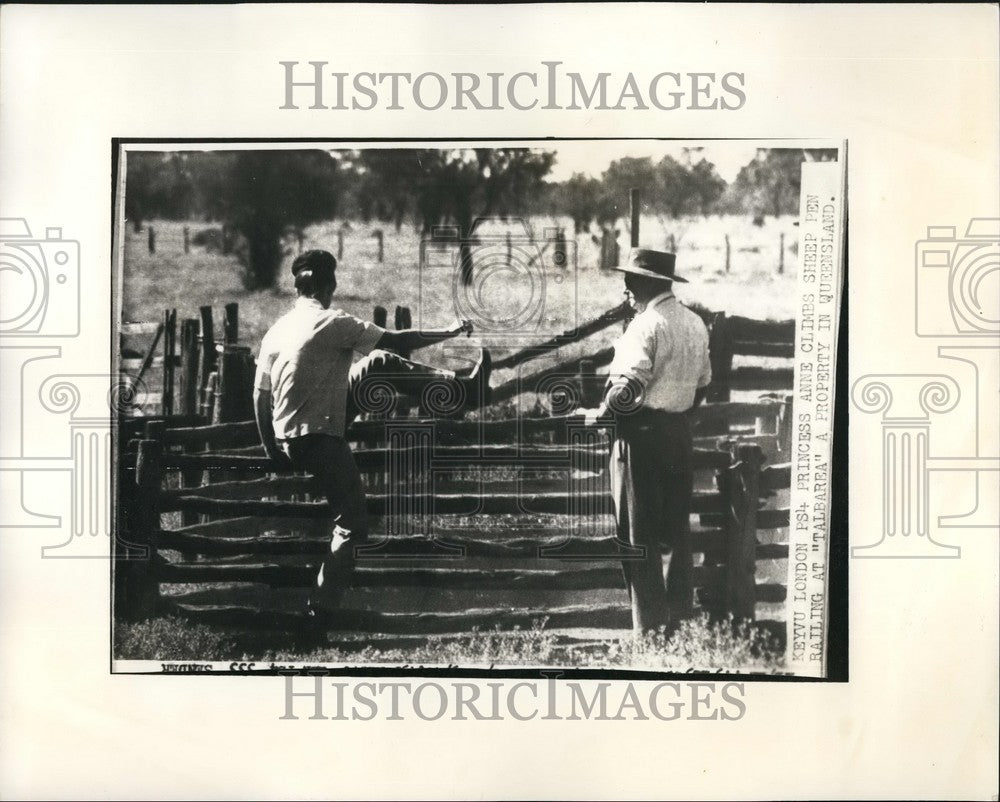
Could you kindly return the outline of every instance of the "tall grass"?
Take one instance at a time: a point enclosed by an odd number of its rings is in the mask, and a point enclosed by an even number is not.
[[[583,640],[547,629],[545,620],[536,621],[530,629],[478,630],[456,635],[429,636],[415,641],[412,646],[383,648],[371,643],[356,649],[340,647],[317,647],[310,650],[268,647],[266,634],[256,634],[257,646],[247,651],[251,639],[246,632],[238,635],[170,616],[118,627],[114,650],[118,659],[179,660],[246,660],[264,662],[339,665],[388,664],[415,666],[501,667],[508,666],[602,668],[680,672],[779,672],[783,666],[783,653],[773,638],[749,622],[712,621],[705,615],[684,622],[670,635],[664,631],[638,636],[626,633]]]

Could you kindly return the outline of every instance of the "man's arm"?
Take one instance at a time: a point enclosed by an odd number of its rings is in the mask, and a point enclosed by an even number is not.
[[[254,392],[254,413],[261,442],[268,456],[279,463],[286,463],[287,459],[277,445],[274,433],[272,415],[272,404],[270,391],[257,388]]]
[[[462,321],[447,329],[427,330],[408,329],[396,331],[385,331],[376,343],[376,347],[387,350],[409,352],[418,348],[457,337],[464,333],[468,335],[472,333],[473,327],[470,321]]]

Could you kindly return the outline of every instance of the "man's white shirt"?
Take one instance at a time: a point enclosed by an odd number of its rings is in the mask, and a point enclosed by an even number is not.
[[[707,386],[711,380],[707,329],[699,316],[679,303],[671,289],[650,300],[635,317],[615,345],[615,354],[608,373],[612,383],[621,383],[630,378],[642,388],[640,402],[643,407],[670,412],[684,412],[692,407],[697,389]]]
[[[299,297],[292,309],[277,321],[264,336],[257,362],[255,389],[271,392],[275,438],[281,440],[321,432],[339,435],[344,433],[348,383],[353,354],[366,355],[373,350],[385,330],[337,309],[325,309],[316,299]]]

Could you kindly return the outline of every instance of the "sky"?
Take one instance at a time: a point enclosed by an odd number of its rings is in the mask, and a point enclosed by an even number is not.
[[[654,163],[669,154],[680,161],[684,147],[703,147],[702,155],[716,166],[717,171],[724,180],[731,182],[737,175],[741,167],[754,158],[758,147],[767,143],[744,140],[696,141],[621,140],[615,141],[587,141],[574,140],[555,142],[551,148],[557,152],[557,161],[548,177],[549,181],[562,181],[568,179],[575,171],[594,177],[599,177],[612,161],[625,157],[651,157]]]
[[[728,182],[732,182],[741,168],[755,157],[758,147],[783,147],[822,146],[813,141],[781,142],[762,140],[684,140],[668,141],[652,139],[623,139],[619,140],[564,140],[541,142],[537,140],[511,141],[509,145],[519,145],[556,151],[558,160],[545,180],[556,182],[568,179],[574,173],[579,172],[598,179],[612,161],[625,157],[651,157],[655,164],[665,155],[670,155],[681,161],[684,147],[702,147],[702,156],[714,164],[719,175]],[[128,145],[128,150],[217,150],[226,148],[217,144],[158,144],[138,143]],[[301,143],[264,142],[238,145],[238,149],[300,149],[304,147]],[[430,141],[425,143],[409,142],[398,143],[390,142],[379,143],[378,147],[449,147],[441,142]],[[329,144],[332,150],[372,147],[370,143],[339,142]],[[462,148],[474,148],[475,142],[454,143]],[[500,147],[500,143],[490,142],[489,146]]]

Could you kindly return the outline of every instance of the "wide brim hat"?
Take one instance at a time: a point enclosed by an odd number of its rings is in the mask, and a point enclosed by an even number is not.
[[[648,249],[634,248],[630,251],[628,263],[613,268],[619,271],[633,273],[659,279],[684,283],[688,283],[685,278],[675,273],[675,266],[676,256],[672,253]]]

